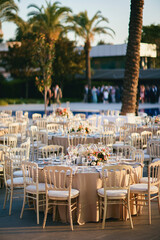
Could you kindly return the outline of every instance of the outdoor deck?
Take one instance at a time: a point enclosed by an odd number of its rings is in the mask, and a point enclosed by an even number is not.
[[[12,214],[10,217],[8,214],[9,202],[7,202],[6,209],[3,209],[3,203],[5,190],[4,188],[0,190],[0,239],[3,240],[21,239],[26,240],[48,239],[63,240],[70,239],[75,240],[106,239],[110,240],[112,239],[116,240],[117,239],[130,239],[143,240],[141,239],[149,240],[153,239],[158,240],[160,239],[160,215],[159,215],[157,203],[152,203],[152,224],[148,226],[148,221],[147,208],[145,207],[143,211],[143,215],[139,216],[133,216],[134,229],[130,228],[130,221],[126,221],[128,222],[112,219],[107,220],[105,230],[101,230],[101,223],[87,223],[81,226],[77,225],[78,224],[74,225],[74,231],[72,232],[69,224],[64,224],[60,222],[56,223],[52,221],[52,216],[48,213],[46,228],[42,230],[43,217],[43,213],[40,213],[40,223],[38,226],[36,223],[36,213],[32,210],[28,210],[24,211],[23,219],[20,219],[20,215],[22,204],[22,200],[14,199],[13,201]]]

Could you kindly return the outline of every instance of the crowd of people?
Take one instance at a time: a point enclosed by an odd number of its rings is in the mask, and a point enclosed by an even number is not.
[[[101,87],[97,87],[97,89],[94,85],[92,88],[87,85],[85,85],[84,92],[84,102],[87,102],[92,103],[90,102],[97,103],[117,103],[121,102],[122,93],[123,89],[121,87],[117,86],[106,86],[102,85]],[[156,85],[148,86],[140,85],[138,88],[138,95],[140,103],[156,103],[160,100],[159,99],[160,92]]]
[[[60,87],[58,86],[60,85],[55,85],[57,86],[53,87],[53,93],[49,87],[47,89],[47,106],[50,106],[51,104],[52,97],[54,99],[54,103],[60,104],[59,105],[59,106],[61,105],[62,91]]]
[[[84,94],[84,102],[103,103],[101,102],[106,103],[111,102],[116,103],[114,102],[119,103],[121,100],[121,93],[122,91],[120,87],[116,86],[115,87],[111,86],[106,86],[102,85],[101,87],[97,87],[97,89],[94,85],[92,88],[87,85],[85,85]]]

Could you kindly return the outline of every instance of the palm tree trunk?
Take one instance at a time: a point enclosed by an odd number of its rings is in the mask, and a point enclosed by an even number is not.
[[[88,83],[88,86],[91,87],[91,71],[90,56],[90,52],[91,46],[90,48],[90,43],[88,40],[85,44],[85,50],[86,64],[86,79]]]
[[[131,10],[130,14],[129,33],[129,37],[128,41],[126,59],[125,72],[123,86],[123,92],[122,105],[121,114],[124,115],[127,113],[135,113],[136,107],[137,90],[139,74],[140,49],[141,36],[142,30],[143,12],[144,0],[131,0]]]
[[[45,85],[44,92],[44,101],[45,113],[47,116],[47,87]]]

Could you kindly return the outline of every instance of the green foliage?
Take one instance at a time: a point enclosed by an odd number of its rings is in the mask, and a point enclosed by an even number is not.
[[[160,24],[156,25],[152,24],[148,26],[143,26],[142,33],[142,39],[141,41],[145,43],[149,43],[156,44],[157,46],[157,53],[156,64],[156,68],[160,68]]]
[[[0,100],[0,106],[7,106],[8,104],[5,100],[1,99]]]
[[[63,89],[64,85],[65,85],[70,82],[75,78],[76,74],[83,74],[83,73],[85,69],[85,58],[84,53],[85,52],[76,50],[75,42],[71,41],[66,38],[62,38],[58,40],[57,40],[55,44],[55,57],[53,65],[53,70],[54,84],[56,83],[60,85]]]
[[[16,44],[12,47],[9,48],[9,51],[5,60],[7,64],[5,65],[9,68],[7,70],[11,73],[13,77],[28,78],[34,74],[33,71],[33,67],[35,66],[32,61],[33,47],[33,40],[28,39],[26,40],[22,40],[21,44]]]
[[[52,41],[49,42],[44,34],[40,34],[36,39],[34,45],[33,61],[35,62],[40,69],[40,76],[36,76],[35,81],[36,79],[36,84],[38,88],[39,91],[43,94],[46,87],[50,87],[52,82],[52,76],[53,70],[52,66],[54,58],[54,42]]]

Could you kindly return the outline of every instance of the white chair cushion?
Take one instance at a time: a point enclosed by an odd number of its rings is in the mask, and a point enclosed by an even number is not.
[[[130,186],[130,191],[131,193],[138,192],[147,192],[148,190],[148,184],[142,183],[138,183],[140,184],[134,184]],[[151,186],[150,191],[152,194],[155,193],[159,192],[158,191],[158,187],[154,186]]]
[[[13,172],[13,177],[23,177],[23,171],[22,170],[18,170]],[[28,176],[28,172],[27,170],[26,176]]]
[[[69,191],[59,191],[50,190],[49,189],[48,194],[49,197],[62,198],[68,198],[69,194]],[[71,189],[71,198],[73,198],[79,195],[79,190],[75,189]]]
[[[148,177],[144,177],[140,178],[139,182],[142,183],[148,183]],[[152,178],[150,178],[150,182],[152,182]]]
[[[18,178],[13,178],[13,185],[23,185],[24,183],[23,177],[16,177]],[[11,183],[11,179],[8,179],[7,181],[7,185],[9,185],[10,187]]]
[[[36,193],[36,186],[34,185],[29,185],[26,187],[26,191],[27,191],[31,192]],[[39,183],[38,186],[38,191],[41,192],[45,192],[45,183]]]
[[[3,165],[0,165],[0,171],[3,171],[4,168]]]
[[[144,154],[147,154],[147,149],[145,149],[143,150]]]
[[[125,189],[123,190],[106,190],[106,193],[107,197],[121,197],[119,198],[123,197],[126,197],[127,193],[127,190]],[[97,191],[99,195],[104,196],[104,188],[101,188],[97,190]]]
[[[146,160],[150,160],[150,155],[148,154],[144,154],[144,162]]]

